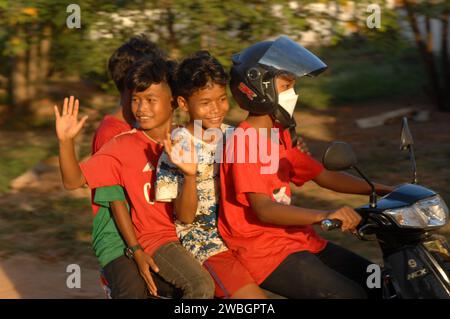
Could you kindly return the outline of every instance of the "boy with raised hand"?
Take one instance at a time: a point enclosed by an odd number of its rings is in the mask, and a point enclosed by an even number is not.
[[[217,223],[220,192],[219,168],[221,164],[218,160],[222,152],[223,135],[228,126],[223,124],[223,120],[228,110],[228,102],[226,88],[228,76],[221,64],[206,51],[200,51],[180,62],[176,74],[176,97],[178,105],[189,114],[189,120],[184,128],[176,128],[164,143],[165,150],[158,163],[156,186],[156,201],[173,202],[175,223],[178,236],[182,244],[210,273],[216,282],[215,296],[221,298],[245,298],[254,299],[266,297],[249,273],[223,241],[218,232]]]
[[[92,191],[92,208],[94,216],[92,231],[92,243],[94,251],[102,268],[102,281],[106,280],[106,285],[110,291],[110,295],[113,299],[122,298],[131,299],[140,298],[148,298],[148,291],[146,283],[140,274],[138,264],[143,264],[143,261],[135,262],[124,254],[127,245],[118,229],[114,219],[120,218],[121,210],[117,210],[115,201],[126,201],[125,194],[121,186],[115,185],[108,187],[102,187]],[[141,34],[133,37],[116,49],[109,59],[108,66],[109,74],[120,94],[120,104],[112,114],[108,114],[104,117],[96,131],[92,143],[92,154],[96,153],[101,147],[115,136],[132,129],[134,120],[129,107],[124,107],[130,104],[130,94],[125,85],[125,78],[132,65],[138,60],[144,57],[151,58],[157,57],[166,58],[165,54],[151,41],[145,35]],[[156,285],[163,290],[164,295],[173,295],[177,292],[156,274],[155,277]],[[136,258],[140,257],[138,253]]]
[[[172,75],[171,63],[157,57],[152,59],[142,59],[129,71],[126,81],[127,87],[132,94],[131,111],[139,127],[116,137],[105,145],[101,149],[85,162],[78,164],[74,151],[74,138],[81,129],[86,120],[85,116],[78,122],[78,100],[74,101],[73,97],[66,99],[61,114],[55,105],[56,130],[60,145],[60,165],[64,186],[69,189],[75,189],[87,183],[92,188],[114,185],[121,185],[125,190],[130,203],[131,213],[131,220],[126,218],[126,206],[122,201],[122,219],[117,220],[119,228],[129,247],[128,252],[131,256],[141,255],[146,264],[151,266],[163,279],[182,290],[184,298],[212,298],[215,285],[208,273],[186,251],[179,242],[170,215],[172,208],[170,204],[154,202],[154,193],[152,185],[155,177],[154,168],[162,151],[162,142],[171,126],[173,107],[170,84]],[[152,295],[157,295],[157,289],[149,272],[149,266],[140,269]]]
[[[220,170],[221,186],[221,196],[219,220],[220,233],[229,247],[234,250],[241,261],[261,287],[289,298],[364,298],[368,294],[372,296],[381,296],[379,289],[369,290],[366,283],[369,261],[343,248],[328,242],[317,235],[311,226],[325,219],[341,219],[343,230],[354,230],[361,218],[351,207],[343,207],[330,211],[304,208],[291,205],[290,181],[299,186],[310,180],[321,186],[338,192],[358,194],[370,194],[370,187],[363,180],[341,172],[329,172],[318,162],[307,154],[300,152],[295,146],[296,133],[293,115],[298,96],[294,89],[296,77],[319,74],[326,69],[326,65],[310,52],[285,36],[273,41],[266,41],[255,44],[233,56],[230,86],[233,96],[241,108],[249,112],[248,116],[235,130],[232,137],[227,139],[226,156]],[[392,187],[376,184],[377,194],[384,195],[391,191]],[[277,159],[268,165],[267,159]],[[250,160],[251,156],[257,156],[255,161]],[[268,149],[270,154],[264,154]]]

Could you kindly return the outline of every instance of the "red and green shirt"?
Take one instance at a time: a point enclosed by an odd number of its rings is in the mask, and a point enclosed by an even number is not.
[[[162,146],[158,144],[145,135],[142,131],[135,129],[115,137],[90,158],[80,164],[81,169],[90,188],[118,185],[122,186],[126,191],[127,198],[130,205],[131,215],[136,234],[139,242],[146,252],[152,255],[156,249],[165,243],[178,240],[172,218],[172,205],[168,203],[161,203],[154,200],[155,169],[162,151]]]
[[[104,187],[92,190],[91,195],[91,205],[94,216],[92,232],[92,242],[93,248],[101,266],[104,267],[110,262],[124,254],[124,249],[126,245],[113,219],[109,203],[116,200],[126,201],[124,190],[121,186],[116,185],[114,186]],[[92,154],[96,153],[102,146],[116,136],[132,129],[126,122],[122,121],[111,115],[106,115],[101,122],[95,133],[92,145]]]

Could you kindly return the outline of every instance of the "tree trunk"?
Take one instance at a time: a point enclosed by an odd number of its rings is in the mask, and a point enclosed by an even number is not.
[[[209,39],[208,35],[204,32],[202,32],[200,36],[200,46],[201,50],[208,50],[209,48]]]
[[[12,66],[11,71],[11,81],[12,105],[14,114],[20,113],[21,109],[27,106],[28,101],[27,94],[26,61],[26,52],[23,50],[14,55],[11,59]]]
[[[403,0],[403,4],[406,10],[409,23],[413,31],[415,39],[416,44],[422,57],[429,79],[431,87],[430,95],[432,99],[434,104],[437,106],[439,110],[446,111],[446,107],[443,93],[440,86],[439,79],[439,74],[436,67],[433,55],[433,53],[428,50],[428,47],[423,38],[420,31],[418,24],[417,18],[409,1]]]
[[[51,47],[51,40],[52,30],[50,25],[44,26],[40,42],[39,49],[39,85],[42,89],[42,85],[46,82],[49,72],[49,55]]]
[[[326,4],[326,8],[328,13],[326,17],[326,21],[330,23],[330,27],[328,29],[331,38],[334,38],[340,35],[338,30],[337,32],[339,25],[340,5],[338,1],[334,0],[335,1],[331,1]],[[322,33],[321,35],[320,33],[320,37],[322,37]]]
[[[449,22],[450,9],[448,5],[444,11],[442,15],[442,23],[441,46],[441,63],[443,72],[444,82],[444,91],[446,95],[446,101],[447,109],[450,110],[450,70],[448,50],[448,40],[449,32],[448,34]]]
[[[166,23],[167,29],[169,36],[169,44],[170,46],[169,53],[172,58],[176,59],[180,58],[181,54],[179,43],[176,33],[174,29],[175,17],[175,15],[169,6],[166,9]]]
[[[353,2],[352,5],[352,22],[354,25],[355,30],[353,32],[359,35],[360,33],[360,26],[358,18],[358,14],[359,14],[358,10],[358,6],[357,2]]]
[[[27,87],[28,91],[28,98],[30,101],[34,99],[38,93],[39,71],[39,59],[38,55],[39,51],[39,42],[36,30],[32,30],[32,34],[29,45],[28,71],[28,83]]]
[[[425,14],[425,28],[426,32],[425,36],[426,38],[426,42],[427,52],[431,54],[433,53],[433,34],[431,30],[431,25],[430,18],[428,14]],[[427,0],[426,5],[427,3],[427,10],[429,5]]]

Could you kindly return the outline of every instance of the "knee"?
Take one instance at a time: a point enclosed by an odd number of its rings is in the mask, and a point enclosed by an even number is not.
[[[191,281],[193,282],[189,285],[191,286],[190,291],[185,297],[186,298],[197,299],[212,299],[214,296],[215,289],[215,285],[213,280],[209,274],[205,274],[207,275],[201,277],[197,280]]]
[[[114,280],[110,282],[111,296],[112,299],[147,299],[149,296],[144,280],[137,275],[135,276],[129,276],[114,278]]]

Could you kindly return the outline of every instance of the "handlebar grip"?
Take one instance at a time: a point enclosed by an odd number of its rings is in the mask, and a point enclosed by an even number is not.
[[[342,225],[342,221],[338,219],[326,219],[321,222],[321,229],[324,231],[329,231],[340,228]]]

